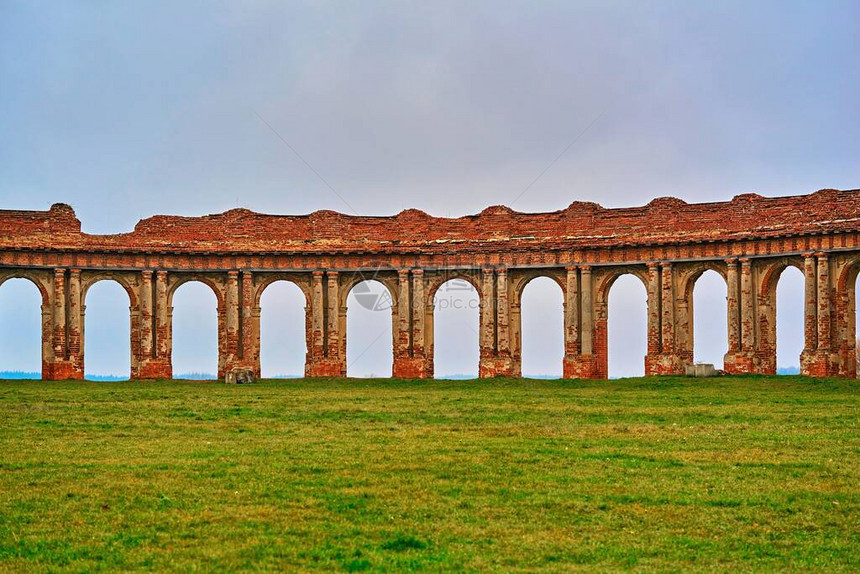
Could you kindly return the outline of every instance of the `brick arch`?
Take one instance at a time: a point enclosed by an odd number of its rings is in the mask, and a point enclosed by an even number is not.
[[[349,294],[359,283],[367,281],[368,282],[374,281],[381,284],[387,290],[392,302],[391,310],[393,314],[397,308],[398,298],[397,276],[395,271],[393,276],[385,273],[368,277],[360,273],[347,275],[345,281],[339,286],[340,308],[346,308]]]
[[[602,277],[598,280],[597,285],[595,302],[598,304],[608,304],[609,291],[616,281],[623,275],[632,275],[640,280],[647,295],[648,292],[648,283],[647,268],[636,266],[625,266],[611,269]]]
[[[852,295],[857,278],[860,273],[860,255],[849,257],[842,267],[837,278],[836,285],[837,292],[844,293],[848,290]]]
[[[544,277],[552,280],[560,287],[563,298],[566,294],[566,270],[557,271],[549,270],[530,270],[523,273],[518,273],[514,275],[512,283],[512,293],[513,295],[511,303],[515,305],[520,305],[524,291],[528,284],[535,279]]]
[[[435,278],[431,280],[427,293],[427,302],[432,306],[435,300],[435,297],[440,287],[449,281],[457,279],[462,279],[469,283],[476,291],[479,299],[479,307],[481,307],[483,302],[482,291],[479,278],[473,273],[458,271],[457,272],[447,273]]]
[[[264,292],[268,287],[277,282],[282,281],[294,284],[304,295],[306,308],[310,306],[310,301],[311,295],[310,290],[310,286],[307,281],[303,281],[292,275],[275,274],[277,275],[268,276],[255,288],[254,301],[254,307],[261,307],[261,299]]]
[[[11,279],[26,279],[35,285],[41,296],[43,308],[49,306],[49,287],[43,282],[44,278],[40,278],[38,273],[35,273],[24,270],[13,270],[6,272],[0,273],[0,286],[8,280]]]
[[[130,307],[136,307],[138,304],[138,298],[134,290],[125,278],[120,275],[111,273],[99,273],[95,275],[89,275],[82,277],[81,286],[81,298],[82,304],[86,304],[86,299],[88,292],[92,286],[99,282],[106,281],[112,281],[118,283],[125,291],[129,298],[129,303]]]
[[[761,273],[760,283],[758,292],[765,296],[770,297],[774,295],[781,274],[789,267],[796,267],[802,274],[804,273],[803,262],[802,258],[798,256],[797,258],[791,257],[782,258],[770,263]]]
[[[190,282],[199,282],[204,284],[211,288],[216,297],[217,305],[219,312],[224,308],[224,301],[223,288],[210,277],[202,274],[192,274],[179,276],[171,275],[175,278],[168,288],[168,307],[172,308],[173,297],[177,289],[183,285]]]
[[[681,273],[680,281],[681,287],[681,292],[688,301],[692,301],[692,297],[695,285],[704,273],[708,271],[715,271],[721,276],[728,287],[727,270],[727,266],[725,262],[709,261],[705,261],[689,265],[683,266],[678,266]]]

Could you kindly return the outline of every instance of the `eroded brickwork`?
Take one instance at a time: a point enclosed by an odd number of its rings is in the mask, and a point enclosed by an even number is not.
[[[643,359],[647,374],[681,373],[693,357],[692,286],[705,270],[715,270],[726,280],[728,325],[725,369],[737,373],[773,373],[776,368],[776,281],[787,266],[799,268],[805,276],[805,344],[800,363],[805,374],[856,376],[855,282],[860,268],[860,191],[823,190],[806,196],[765,198],[749,193],[721,203],[689,204],[674,198],[657,198],[644,207],[613,209],[579,202],[555,213],[525,214],[495,206],[473,216],[446,220],[412,209],[390,217],[357,217],[322,211],[305,216],[270,216],[239,209],[203,217],[157,216],[141,221],[130,234],[86,235],[70,206],[57,204],[47,211],[0,211],[0,281],[23,276],[37,285],[42,297],[43,378],[50,379],[82,378],[84,370],[85,304],[87,291],[97,280],[117,280],[129,295],[133,379],[172,376],[172,294],[186,281],[201,281],[210,287],[218,300],[219,377],[240,368],[260,376],[260,296],[277,279],[294,282],[306,297],[306,377],[346,375],[346,304],[351,288],[363,279],[372,278],[384,284],[391,297],[393,376],[425,379],[434,375],[434,298],[442,283],[456,277],[473,285],[480,300],[480,377],[521,375],[521,294],[530,279],[546,276],[557,282],[564,298],[564,377],[606,378],[608,295],[613,282],[626,272],[640,279],[648,295],[647,355]]]

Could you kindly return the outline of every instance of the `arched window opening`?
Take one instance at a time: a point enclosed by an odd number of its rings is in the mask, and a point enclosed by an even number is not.
[[[130,337],[129,295],[118,282],[111,280],[103,280],[95,283],[86,292],[84,319],[83,323],[84,359],[85,379],[99,381],[127,380],[130,376],[130,364],[131,360]]]
[[[260,299],[261,314],[260,319],[260,351],[261,375],[265,378],[294,378],[303,376],[306,356],[305,311],[306,302],[304,292],[295,284],[288,281],[276,281],[265,288]]]
[[[618,278],[610,288],[608,304],[608,369],[610,378],[616,378],[644,376],[644,358],[647,352],[647,292],[642,282],[635,276],[627,274]]]
[[[209,286],[201,282],[189,281],[179,286],[173,295],[172,302],[172,354],[173,376],[178,379],[217,379],[218,355],[218,335],[217,298]]]
[[[798,374],[800,370],[800,356],[804,347],[804,274],[798,269],[790,265],[780,275],[777,283],[776,294],[776,348],[777,374]]]
[[[383,284],[374,280],[367,280],[357,284],[351,289],[347,299],[347,338],[346,342],[347,376],[372,378],[383,377],[390,377],[392,373],[393,353],[392,321],[393,303],[391,295]]]
[[[707,270],[696,280],[693,290],[693,350],[695,362],[713,364],[718,370],[723,368],[724,356],[728,350],[727,302],[727,287],[726,282],[720,274],[712,270]]]
[[[521,299],[522,372],[524,376],[534,378],[560,378],[562,374],[562,365],[564,353],[564,299],[562,290],[556,281],[547,277],[537,277],[529,282],[523,291]]]
[[[460,278],[446,281],[437,290],[434,297],[434,378],[451,379],[466,379],[477,378],[480,354],[479,341],[480,301],[479,294],[472,284]]]
[[[33,379],[41,379],[42,359],[41,292],[29,279],[16,278],[7,280],[0,285],[0,378]]]

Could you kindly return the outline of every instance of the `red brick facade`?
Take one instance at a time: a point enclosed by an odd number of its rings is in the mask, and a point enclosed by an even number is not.
[[[219,377],[236,368],[259,371],[259,300],[264,289],[275,280],[294,281],[306,296],[307,377],[345,375],[346,298],[352,286],[371,275],[389,289],[392,301],[394,376],[423,378],[433,376],[433,301],[437,288],[449,278],[467,279],[480,294],[480,376],[519,375],[521,362],[520,297],[527,282],[540,275],[555,279],[564,294],[565,377],[606,378],[608,292],[616,277],[629,272],[640,279],[648,292],[648,374],[677,373],[692,361],[692,287],[702,272],[711,268],[724,276],[727,286],[729,351],[724,360],[727,371],[771,373],[775,371],[775,286],[780,273],[789,265],[803,270],[806,279],[805,346],[800,364],[806,374],[856,376],[854,284],[860,267],[860,191],[823,190],[806,196],[767,198],[747,193],[728,202],[693,204],[665,197],[638,208],[608,209],[592,203],[577,203],[553,213],[523,214],[504,207],[491,207],[476,215],[446,220],[411,209],[391,217],[358,217],[323,211],[304,216],[272,216],[240,209],[203,217],[156,216],[139,222],[131,234],[85,235],[71,207],[57,203],[48,212],[0,210],[0,281],[21,276],[36,284],[42,295],[44,379],[82,378],[84,303],[88,287],[102,279],[117,280],[128,293],[131,311],[132,378],[171,377],[171,300],[177,287],[187,281],[201,281],[210,286],[218,299]]]

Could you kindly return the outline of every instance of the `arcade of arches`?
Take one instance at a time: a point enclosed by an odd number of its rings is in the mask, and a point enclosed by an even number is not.
[[[104,236],[84,234],[71,207],[57,203],[48,211],[0,211],[0,284],[10,278],[26,278],[38,287],[42,304],[42,374],[45,379],[83,378],[84,295],[96,281],[114,279],[129,295],[131,378],[171,377],[172,299],[179,285],[199,280],[213,291],[217,305],[218,377],[238,368],[260,374],[260,299],[267,286],[281,279],[295,284],[305,296],[305,376],[344,376],[346,372],[346,299],[355,284],[373,278],[389,291],[394,377],[433,377],[434,296],[441,285],[453,278],[465,280],[477,290],[479,301],[479,377],[520,376],[522,360],[521,298],[526,285],[536,277],[548,277],[560,287],[563,299],[563,377],[607,378],[609,288],[617,278],[628,273],[642,282],[647,293],[647,353],[644,359],[646,375],[680,373],[693,361],[693,286],[702,273],[713,270],[725,280],[727,315],[725,370],[736,373],[773,373],[776,368],[776,283],[782,271],[793,265],[804,275],[804,342],[800,370],[813,376],[855,376],[855,284],[860,266],[860,191],[824,190],[804,196],[766,198],[749,193],[721,203],[689,204],[674,198],[659,198],[640,208],[608,209],[592,203],[577,203],[554,213],[526,214],[495,206],[473,216],[445,220],[411,209],[391,217],[356,217],[325,211],[303,216],[268,216],[240,209],[203,217],[156,216],[139,222],[132,233]]]

